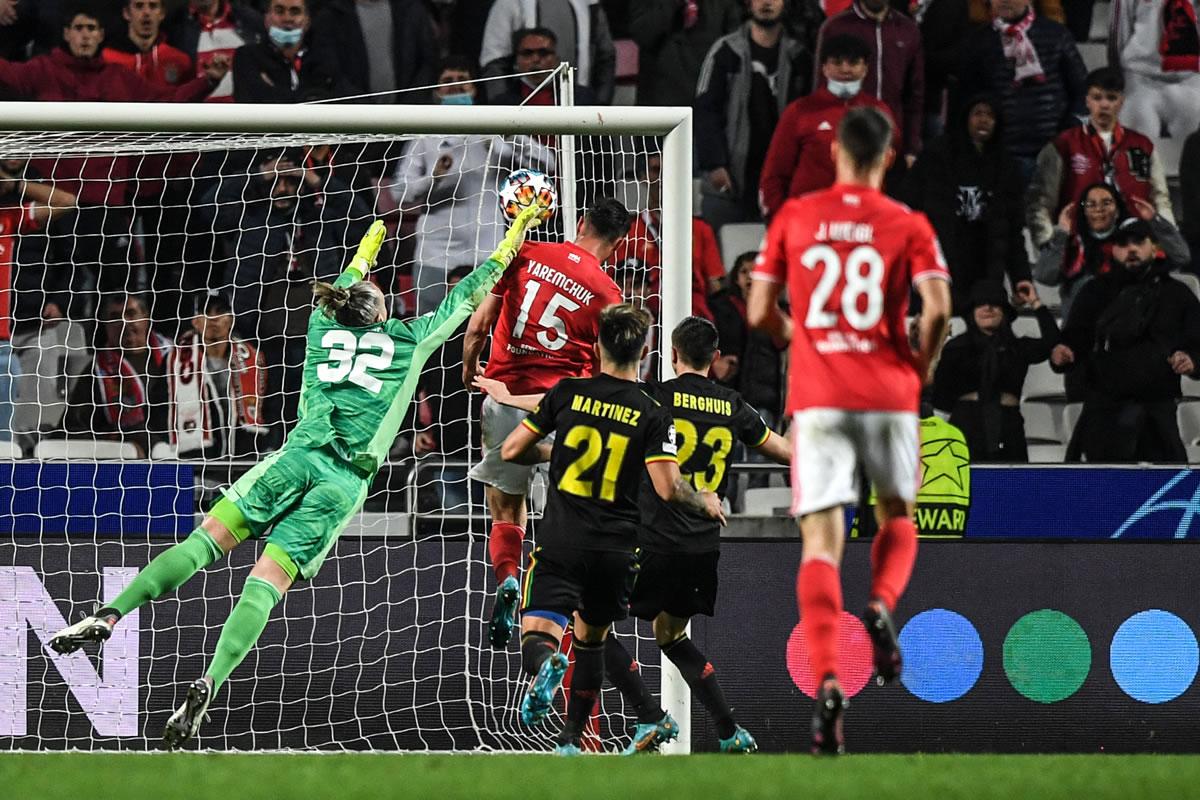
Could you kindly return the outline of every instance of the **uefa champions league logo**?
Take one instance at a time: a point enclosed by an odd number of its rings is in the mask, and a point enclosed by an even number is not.
[[[1186,490],[1185,479],[1196,474],[1191,470],[1185,469],[1180,471],[1157,490],[1116,529],[1110,538],[1119,539],[1129,534],[1131,539],[1136,527],[1145,524],[1145,520],[1157,514],[1178,512],[1180,516],[1175,526],[1173,539],[1188,539],[1194,521],[1200,514],[1200,480],[1197,481],[1189,495]],[[1150,525],[1166,524],[1155,519]]]

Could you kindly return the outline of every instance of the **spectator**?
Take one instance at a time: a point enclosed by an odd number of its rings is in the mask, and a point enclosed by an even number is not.
[[[766,156],[760,181],[760,201],[764,215],[769,221],[787,198],[830,186],[834,183],[835,171],[831,149],[839,122],[848,109],[861,106],[875,106],[891,117],[885,103],[862,91],[863,81],[868,72],[869,48],[860,38],[848,35],[825,36],[820,53],[823,82],[812,94],[794,101],[786,107],[773,134]]]
[[[689,106],[695,95],[703,61],[717,39],[735,30],[743,22],[744,0],[639,0],[630,7],[630,24],[632,36],[639,48],[639,72],[637,84],[637,104],[649,106]]]
[[[377,96],[362,102],[393,103],[397,102],[414,103],[425,102],[426,98],[402,93],[407,89],[430,86],[434,81],[438,53],[433,21],[421,0],[331,0],[318,12],[313,28],[313,49],[322,53],[324,62],[335,64],[335,74],[342,75],[351,94],[372,94]]]
[[[433,468],[436,479],[431,482],[423,479],[417,485],[432,495],[432,502],[421,505],[435,513],[466,514],[469,489],[466,461],[470,460],[471,446],[479,447],[479,425],[472,425],[470,421],[480,419],[483,395],[477,392],[471,392],[457,381],[449,380],[447,376],[461,372],[465,330],[460,330],[448,340],[425,367],[418,384],[417,430],[413,443],[414,454],[434,461]],[[447,275],[447,292],[475,268],[474,263],[454,267]],[[452,466],[445,462],[463,462]]]
[[[1035,312],[1041,337],[1016,337],[1010,324],[1015,312],[1008,302],[1004,286],[999,280],[981,280],[972,287],[966,331],[947,342],[935,374],[933,399],[935,407],[950,412],[949,422],[962,431],[974,460],[980,462],[1026,463],[1028,456],[1023,419],[1019,407],[1028,366],[1046,360],[1058,341],[1059,331],[1052,313],[1043,306],[1031,284],[1024,287],[1021,296]]]
[[[1115,0],[1111,7],[1108,43],[1110,65],[1123,71],[1127,84],[1125,104],[1121,116],[1122,123],[1142,131],[1156,140],[1165,129],[1171,137],[1181,139],[1200,127],[1200,37],[1197,30],[1197,9],[1193,0]]]
[[[0,84],[30,99],[42,101],[196,101],[204,98],[228,70],[227,59],[214,57],[204,76],[175,87],[156,86],[126,67],[106,62],[99,56],[105,33],[99,19],[84,1],[70,8],[63,31],[63,46],[49,54],[36,57],[23,64],[0,60]],[[108,156],[81,158],[42,159],[54,183],[78,197],[79,207],[72,243],[71,263],[98,272],[95,280],[101,291],[126,287],[129,267],[128,249],[130,221],[127,205],[131,165],[128,158]]]
[[[227,296],[214,291],[198,304],[190,329],[184,332],[171,352],[166,371],[170,401],[169,435],[179,458],[251,457],[261,451],[260,440],[266,432],[261,407],[267,370],[262,356],[250,342],[233,334],[233,308]]]
[[[1179,176],[1182,221],[1181,228],[1193,255],[1193,270],[1200,273],[1200,267],[1195,265],[1200,259],[1200,129],[1189,135],[1184,144],[1180,161]]]
[[[1114,186],[1128,207],[1135,198],[1150,203],[1167,222],[1175,223],[1165,174],[1152,140],[1141,133],[1121,126],[1117,121],[1124,99],[1124,81],[1119,70],[1105,66],[1088,74],[1086,102],[1089,115],[1088,121],[1065,130],[1041,150],[1029,189],[1027,220],[1035,246],[1042,247],[1051,238],[1053,221],[1064,206],[1079,197],[1084,186],[1104,181]]]
[[[1170,264],[1156,256],[1157,245],[1152,227],[1143,219],[1127,219],[1113,235],[1114,269],[1083,286],[1064,327],[1061,344],[1052,351],[1051,364],[1058,370],[1083,370],[1086,393],[1083,408],[1066,455],[1070,461],[1081,455],[1090,463],[1123,462],[1186,462],[1187,458],[1176,418],[1176,404],[1181,395],[1180,375],[1196,379],[1200,362],[1200,302],[1189,288],[1167,274]]]
[[[165,19],[164,0],[125,0],[123,15],[127,25],[125,34],[117,37],[103,49],[101,55],[105,62],[121,65],[135,72],[147,82],[162,88],[181,85],[194,77],[191,60],[186,54],[167,43],[161,32],[161,27]]]
[[[818,50],[825,38],[842,35],[855,36],[867,44],[869,69],[863,83],[862,92],[885,102],[898,124],[893,147],[910,167],[921,149],[925,101],[925,71],[921,32],[916,22],[891,8],[887,0],[854,0],[851,8],[827,20],[821,29],[818,39]],[[816,72],[815,81],[819,85],[824,76],[823,69]]]
[[[27,451],[32,449],[42,436],[63,430],[63,421],[68,409],[67,398],[72,396],[78,382],[85,378],[92,361],[82,326],[65,318],[61,306],[55,303],[47,303],[40,313],[37,327],[26,326],[12,338],[12,347],[23,366],[16,393],[16,401],[11,425],[15,440]],[[0,424],[0,439],[8,426]]]
[[[485,78],[505,75],[514,63],[518,72],[527,71],[521,67],[520,49],[547,50],[546,44],[521,44],[519,35],[533,29],[553,34],[545,37],[556,43],[549,48],[565,56],[576,69],[576,78],[579,84],[588,88],[595,103],[611,104],[615,86],[616,52],[603,8],[597,0],[496,0],[487,17],[480,59]],[[503,82],[488,82],[489,99],[495,102],[504,89]]]
[[[1033,289],[1022,227],[1022,190],[1013,162],[1000,145],[1003,133],[997,101],[983,96],[970,102],[944,135],[930,142],[906,178],[904,200],[912,207],[925,213],[933,224],[953,278],[952,289],[954,312],[970,319],[971,311],[970,299],[975,282],[983,280],[1001,281],[1007,272],[1013,287]]]
[[[966,6],[959,0],[919,0],[911,6],[914,20],[919,24],[923,44],[924,58],[925,91],[923,141],[942,134],[949,104],[949,91],[956,81],[962,57],[962,44],[970,28]]]
[[[973,25],[989,25],[995,16],[995,9],[990,0],[967,0],[967,5],[969,20]],[[1038,16],[1066,25],[1066,15],[1063,8],[1063,0],[1034,0],[1033,6]]]
[[[491,102],[498,105],[558,105],[554,82],[545,83],[547,74],[559,66],[556,34],[547,28],[532,28],[517,31],[514,35],[514,58],[512,70],[519,74],[533,73],[507,83],[499,81],[489,81]],[[596,97],[588,87],[575,84],[575,101],[577,105],[588,105],[597,103]]]
[[[418,313],[430,312],[446,296],[449,270],[465,260],[476,264],[500,242],[506,228],[499,211],[496,182],[509,170],[525,166],[552,173],[555,165],[553,150],[526,136],[506,138],[484,135],[427,136],[413,141],[398,166],[392,183],[380,187],[390,192],[402,213],[420,215],[416,233],[415,282],[418,292]],[[474,99],[477,92],[470,66],[462,60],[448,60],[438,76],[439,87],[433,91],[434,102],[456,102],[464,95]]]
[[[1006,129],[1005,147],[1019,164],[1023,184],[1027,184],[1033,170],[1038,152],[1060,131],[1075,123],[1073,115],[1083,116],[1086,70],[1072,36],[1062,25],[1035,14],[1028,0],[992,0],[992,9],[997,14],[991,25],[971,33],[963,44],[963,60],[960,72],[960,100],[984,93],[998,96]]]
[[[697,165],[703,174],[701,216],[717,231],[726,223],[761,220],[758,202],[758,181],[772,134],[782,111],[792,99],[807,94],[813,54],[804,43],[789,36],[783,29],[784,0],[748,0],[751,18],[743,27],[717,41],[704,60],[694,103]]]
[[[1042,249],[1033,271],[1034,278],[1045,285],[1061,286],[1060,293],[1063,316],[1068,318],[1075,295],[1086,282],[1113,269],[1112,250],[1112,236],[1121,222],[1126,219],[1126,207],[1121,198],[1109,184],[1098,183],[1084,189],[1079,203],[1070,204],[1062,209],[1050,240]],[[1190,260],[1190,251],[1175,226],[1159,215],[1147,201],[1133,198],[1134,216],[1146,222],[1154,233],[1154,239],[1164,250],[1166,262],[1176,269],[1186,268]]]
[[[647,290],[655,294],[659,289],[662,263],[661,244],[661,155],[652,154],[639,164],[636,175],[639,182],[646,182],[648,186],[647,206],[635,218],[627,236],[617,246],[612,257],[613,263],[647,277]],[[712,320],[712,314],[707,304],[707,296],[719,289],[724,272],[716,239],[711,227],[703,219],[692,217],[692,314]],[[657,318],[659,310],[655,303],[650,312]]]
[[[202,75],[215,58],[232,63],[236,50],[246,44],[257,42],[264,33],[263,19],[259,12],[240,0],[188,0],[187,4],[170,17],[167,26],[167,40],[189,57],[196,66],[197,75]],[[211,102],[233,102],[233,74],[226,74],[207,99]]]
[[[97,439],[132,442],[141,457],[147,457],[154,443],[166,440],[168,399],[166,369],[172,343],[167,338],[151,330],[151,322],[147,303],[139,295],[109,295],[101,302],[99,310],[100,327],[91,376],[77,382],[66,420],[67,433],[88,434]]]
[[[15,61],[24,61],[31,55],[38,55],[50,52],[60,45],[63,21],[74,0],[0,0],[0,56]],[[93,0],[91,10],[106,29],[115,30],[121,27],[123,0]]]
[[[197,205],[216,210],[214,229],[223,261],[216,266],[218,285],[232,285],[236,328],[245,337],[257,340],[267,363],[283,367],[269,371],[265,418],[272,425],[282,420],[285,426],[294,423],[311,297],[310,283],[314,279],[331,280],[338,275],[368,224],[371,208],[345,184],[327,171],[310,169],[296,152],[259,153],[252,174],[226,179]]]
[[[355,92],[343,79],[337,60],[337,53],[330,50],[321,53],[311,47],[309,0],[270,0],[266,16],[267,36],[263,41],[242,45],[234,55],[233,101],[240,103],[292,103],[350,95]]]

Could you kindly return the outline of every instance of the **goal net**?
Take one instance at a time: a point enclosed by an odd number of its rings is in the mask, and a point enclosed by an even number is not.
[[[687,311],[690,275],[690,122],[687,110],[382,106],[250,107],[8,104],[0,140],[0,275],[13,289],[3,295],[13,366],[0,369],[0,415],[6,375],[11,375],[12,420],[0,420],[0,749],[146,749],[158,747],[164,722],[206,663],[262,544],[248,542],[180,588],[125,618],[105,645],[60,657],[45,646],[53,631],[115,596],[152,557],[187,536],[224,487],[281,444],[296,419],[311,280],[336,276],[373,218],[385,219],[390,233],[373,278],[386,293],[394,316],[409,317],[433,308],[465,270],[483,261],[504,232],[495,197],[497,183],[517,167],[536,167],[555,178],[561,210],[534,238],[571,238],[577,216],[599,197],[614,194],[645,219],[608,267],[627,295],[645,303],[667,329]],[[461,330],[425,367],[412,413],[365,503],[312,581],[299,581],[275,609],[260,642],[223,687],[197,740],[203,749],[547,750],[558,720],[527,730],[516,713],[524,683],[517,644],[496,652],[486,642],[486,619],[494,586],[487,556],[481,486],[466,478],[478,450],[479,396],[461,386]],[[634,721],[610,687],[596,710],[594,747],[611,750],[626,743]],[[659,691],[659,656],[648,627],[626,622],[616,629]],[[532,539],[545,486],[534,488]],[[657,378],[662,357],[646,367]]]

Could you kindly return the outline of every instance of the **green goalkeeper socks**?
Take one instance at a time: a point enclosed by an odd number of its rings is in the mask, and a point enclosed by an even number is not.
[[[269,582],[251,575],[246,582],[241,597],[223,626],[212,663],[206,674],[212,678],[214,694],[255,644],[265,627],[271,610],[281,598],[280,592]]]
[[[151,561],[118,596],[107,608],[111,608],[123,616],[138,608],[143,604],[179,587],[197,572],[219,559],[224,554],[208,533],[198,528],[188,538],[165,551]]]

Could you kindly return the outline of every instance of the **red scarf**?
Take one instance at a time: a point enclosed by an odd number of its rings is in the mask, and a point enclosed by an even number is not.
[[[173,353],[168,371],[170,404],[170,436],[181,452],[213,446],[215,432],[220,428],[229,449],[231,436],[238,428],[258,434],[264,432],[260,400],[264,389],[265,371],[260,368],[260,360],[255,348],[245,341],[235,337],[229,345],[230,395],[228,407],[221,407],[216,401],[212,375],[207,371],[202,343],[199,336],[192,330],[182,335]]]
[[[144,425],[148,417],[148,397],[143,378],[126,358],[120,348],[99,349],[96,356],[96,376],[101,396],[101,408],[109,424],[116,430],[125,431],[136,429]],[[152,331],[147,338],[151,361],[156,365],[161,366],[170,353],[171,341]]]
[[[1159,49],[1162,57],[1162,71],[1167,72],[1200,72],[1200,28],[1192,0],[1167,0],[1163,3],[1162,26]]]
[[[993,19],[993,27],[1000,34],[1003,51],[1006,59],[1012,63],[1014,68],[1014,85],[1019,86],[1027,82],[1044,83],[1046,79],[1036,49],[1026,33],[1037,18],[1031,5],[1024,16],[1015,23],[1010,23],[999,17]]]

